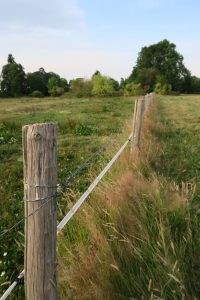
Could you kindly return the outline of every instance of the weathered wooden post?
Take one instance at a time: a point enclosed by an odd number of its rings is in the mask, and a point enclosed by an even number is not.
[[[151,92],[153,93],[150,93],[150,105],[153,101],[155,96],[155,92]]]
[[[132,153],[134,146],[135,132],[136,122],[137,108],[138,103],[138,99],[136,99],[134,105],[134,109],[133,120],[132,135],[131,151]]]
[[[137,101],[137,102],[135,106],[136,110],[134,113],[135,117],[134,118],[133,133],[133,137],[132,150],[137,149],[140,147],[140,143],[141,131],[143,121],[143,117],[145,110],[145,97],[141,97],[135,101]]]
[[[46,123],[40,124],[28,125],[23,127],[23,145],[24,167],[24,184],[25,206],[25,296],[27,300],[58,300],[56,288],[56,227],[57,227],[55,198],[57,181],[57,165],[56,142],[56,136],[57,128],[56,124]]]
[[[151,98],[150,94],[147,94],[145,97],[145,112],[147,112],[150,104],[150,96]]]

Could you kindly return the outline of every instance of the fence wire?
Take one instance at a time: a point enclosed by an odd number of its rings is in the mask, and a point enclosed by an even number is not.
[[[67,177],[61,184],[58,184],[58,189],[53,195],[49,196],[39,199],[36,200],[41,201],[45,201],[40,206],[26,217],[24,217],[17,222],[12,226],[11,227],[0,232],[0,239],[1,239],[9,233],[13,231],[28,218],[32,216],[36,213],[43,207],[49,203],[52,199],[54,199],[59,196],[64,192],[65,192],[69,183],[74,180],[74,178],[78,175],[88,166],[92,164],[94,159],[102,154],[102,153],[105,149],[107,145],[111,143],[110,140],[103,146],[103,148],[97,151],[90,156],[84,163],[80,165],[73,171]],[[35,199],[31,200],[29,201],[35,201]],[[113,145],[115,145],[114,142]]]
[[[129,142],[133,139],[133,134],[131,134],[128,139],[124,144],[118,151],[102,171],[96,178],[89,187],[86,191],[79,199],[72,208],[57,226],[57,232],[58,234],[69,221],[81,205],[91,193],[98,183],[103,177],[111,167],[126,147]],[[37,212],[52,199],[53,199],[59,195],[66,190],[68,183],[88,165],[96,155],[100,154],[102,150],[95,153],[87,160],[81,165],[70,175],[67,178],[61,185],[61,189],[58,193],[58,190],[54,195],[41,199],[42,200],[47,200],[39,207],[29,215],[25,218],[22,219],[10,228],[0,234],[1,239],[4,235],[13,230],[20,224],[29,217],[33,215]],[[16,279],[6,291],[0,299],[0,300],[4,300],[8,297],[15,287],[17,285],[23,281],[24,275],[24,270],[23,270]],[[152,102],[153,94],[151,95],[150,99],[146,96],[148,101],[147,104],[147,110],[151,100]]]
[[[75,177],[76,176],[81,173],[81,171],[87,167],[87,166],[91,165],[94,159],[95,158],[100,155],[103,150],[99,150],[96,152],[81,165],[76,169],[73,171],[71,173],[61,184],[58,184],[58,187],[60,187],[59,191],[56,191],[56,193],[50,196],[48,196],[37,200],[44,201],[46,201],[35,210],[26,217],[22,218],[11,227],[7,229],[2,231],[0,234],[0,239],[2,238],[9,233],[14,230],[22,223],[28,218],[32,216],[36,213],[45,205],[49,203],[52,199],[57,197],[61,195],[62,193],[66,191],[68,185]],[[33,201],[35,200],[30,200]]]
[[[132,134],[131,134],[128,139],[118,151],[102,171],[91,184],[84,194],[82,195],[72,208],[57,226],[57,232],[58,234],[69,221],[81,205],[91,193],[98,183],[103,177],[107,172],[123,151],[127,145],[131,140],[132,136]],[[67,186],[66,183],[70,182],[77,174],[79,174],[91,159],[91,158],[95,156],[93,154],[91,157],[80,166],[69,176],[67,178],[63,187],[62,191],[54,193],[56,194],[51,196],[50,197],[51,199],[66,190]],[[5,300],[13,290],[18,284],[23,282],[24,274],[24,270],[23,270],[16,279],[6,291],[0,299],[1,300]],[[41,209],[44,205],[50,201],[49,196],[48,198],[47,196],[47,201],[43,203],[40,207],[25,218],[24,218],[14,225],[13,227],[19,225],[18,223],[23,221],[27,218],[31,216]],[[8,233],[10,231],[14,229],[9,228],[4,234]]]

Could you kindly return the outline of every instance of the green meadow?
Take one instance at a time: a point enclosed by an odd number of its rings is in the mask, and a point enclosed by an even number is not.
[[[166,300],[199,299],[200,289],[199,279],[200,275],[200,237],[199,233],[200,219],[200,107],[200,96],[182,95],[178,96],[157,96],[144,122],[140,157],[130,153],[129,146],[102,181],[64,229],[57,242],[57,270],[58,290],[60,299],[109,300],[120,300],[161,299]],[[70,184],[65,192],[57,199],[58,221],[62,218],[74,202],[127,138],[131,130],[134,102],[133,97],[89,98],[63,98],[38,99],[26,98],[0,100],[0,172],[0,231],[10,227],[23,216],[23,172],[21,130],[23,125],[39,122],[56,122],[58,126],[58,182],[62,182],[68,175],[98,150],[103,150]],[[24,240],[23,224],[0,240],[0,282],[2,292],[8,285],[23,268],[23,246]],[[23,287],[17,286],[12,299],[23,299]]]
[[[93,299],[120,300],[161,299],[166,300],[189,299],[193,300],[199,299],[200,255],[199,257],[200,241],[199,229],[200,223],[200,197],[200,170],[199,166],[200,134],[199,128],[200,96],[158,96],[149,114],[144,123],[141,154],[139,160],[127,149],[112,169],[109,180],[103,180],[99,188],[95,190],[88,201],[64,230],[64,234],[58,242],[58,286],[61,299]]]
[[[97,173],[101,168],[115,152],[121,143],[128,137],[134,108],[134,98],[117,97],[109,98],[57,98],[50,97],[41,99],[35,98],[0,99],[0,212],[0,232],[12,226],[23,217],[24,212],[23,193],[23,170],[22,147],[22,126],[24,125],[42,122],[55,122],[58,126],[57,148],[58,168],[58,183],[64,181],[78,166],[83,164],[86,160],[97,152],[101,151],[99,155],[95,156],[90,166],[85,167],[82,171],[69,186],[70,192],[74,197],[84,191]],[[14,230],[1,239],[0,246],[0,256],[2,260],[0,264],[0,284],[13,280],[19,271],[23,269],[23,244],[24,240],[23,223]],[[62,218],[68,210],[68,202],[61,197],[58,200],[58,219]],[[111,152],[106,155],[108,147]],[[7,287],[8,283],[2,287]]]

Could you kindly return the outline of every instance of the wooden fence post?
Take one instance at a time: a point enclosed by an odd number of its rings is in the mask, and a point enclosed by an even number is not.
[[[134,146],[135,133],[136,121],[137,107],[138,103],[138,99],[135,100],[134,108],[133,121],[132,136],[131,151],[132,153]]]
[[[148,109],[148,94],[144,96],[144,112],[146,113]]]
[[[151,94],[147,94],[145,97],[145,112],[147,112],[148,111],[151,99]]]
[[[24,167],[24,184],[25,206],[25,296],[27,300],[58,300],[56,288],[56,230],[57,226],[55,197],[57,181],[57,165],[56,142],[56,136],[57,128],[56,124],[46,123],[40,124],[28,125],[23,127],[23,145]]]
[[[144,114],[145,110],[145,97],[141,97],[137,100],[137,104],[135,105],[136,109],[133,128],[133,137],[132,150],[136,149],[140,147],[140,141],[141,131],[143,119]]]

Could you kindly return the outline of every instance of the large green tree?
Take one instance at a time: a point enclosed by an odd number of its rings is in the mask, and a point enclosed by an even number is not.
[[[17,64],[12,54],[9,54],[8,57],[7,64],[3,66],[2,72],[1,75],[1,80],[0,84],[1,88],[1,94],[7,97],[12,96],[10,97],[24,95],[26,92],[26,76],[23,68],[21,64]]]
[[[165,39],[156,44],[151,45],[148,47],[143,47],[140,52],[138,56],[136,64],[130,76],[127,80],[129,82],[141,83],[143,87],[147,87],[148,90],[153,90],[156,83],[166,84],[170,84],[173,90],[183,91],[188,89],[186,83],[190,77],[190,73],[184,65],[183,60],[183,56],[176,51],[176,45]]]
[[[31,94],[36,91],[40,92],[45,96],[57,94],[56,90],[57,91],[59,90],[58,94],[62,91],[56,88],[62,88],[63,92],[65,92],[69,90],[69,86],[67,80],[63,78],[62,78],[57,74],[53,72],[45,72],[44,68],[41,68],[37,71],[32,73],[28,73],[27,76],[27,85],[28,93]],[[49,82],[50,79],[50,84]]]
[[[48,73],[45,72],[44,68],[40,68],[39,70],[32,73],[28,73],[27,76],[27,88],[28,94],[32,94],[33,92],[38,91],[44,95],[45,96],[49,95],[48,94],[48,90],[47,86],[48,80],[49,78]]]
[[[200,93],[200,78],[196,77],[197,76],[192,76],[192,78],[190,84],[191,92],[198,93]]]
[[[47,82],[48,93],[52,96],[57,96],[61,95],[69,90],[69,86],[67,80],[63,78],[60,78],[60,76],[56,74],[51,72],[52,73],[48,73],[49,75],[48,84]]]

